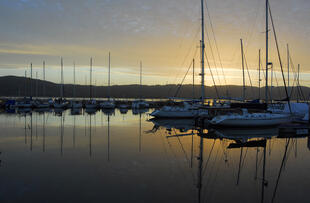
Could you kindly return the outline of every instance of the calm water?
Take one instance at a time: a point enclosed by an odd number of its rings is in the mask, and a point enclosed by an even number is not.
[[[129,111],[125,114],[121,114],[117,109],[111,116],[98,111],[95,115],[84,114],[72,116],[69,110],[62,113],[56,113],[8,114],[4,113],[0,114],[1,135],[0,140],[1,161],[0,174],[0,202],[200,202],[310,202],[310,162],[309,137],[291,138],[278,138],[278,129],[240,130],[235,129],[209,130],[193,129],[191,120],[163,120],[150,122],[147,114]]]

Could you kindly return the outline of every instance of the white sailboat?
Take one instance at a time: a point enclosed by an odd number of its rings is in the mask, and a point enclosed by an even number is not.
[[[31,109],[33,107],[32,92],[32,62],[30,65],[30,93],[29,98],[25,97],[24,96],[23,100],[18,101],[15,103],[15,107],[19,108],[19,109],[23,108],[27,108]],[[27,81],[26,71],[25,73],[25,78]]]
[[[205,96],[204,85],[204,59],[205,53],[204,32],[204,2],[205,1],[201,0],[201,18],[202,16],[201,25],[201,42],[200,40],[201,48],[201,74],[200,72],[201,78],[201,103],[200,105],[194,104],[190,104],[187,102],[183,102],[183,106],[181,107],[169,106],[165,106],[162,108],[158,110],[153,111],[150,115],[157,118],[193,118],[200,115],[201,114],[208,114],[208,110],[207,109],[199,108],[204,106]],[[194,68],[194,64],[193,62],[193,66]]]
[[[282,112],[276,113],[248,113],[247,109],[242,109],[242,114],[236,114],[222,115],[214,117],[210,122],[211,125],[223,126],[246,127],[250,127],[271,126],[278,125],[283,123],[287,123],[292,121],[291,111],[287,114],[283,114]],[[266,97],[265,102],[268,103],[268,66],[272,64],[268,61],[268,31],[269,33],[268,20],[269,4],[268,0],[266,0],[266,89],[265,94]]]
[[[75,64],[74,62],[73,71],[73,78],[74,82],[73,87],[73,95],[74,99],[71,100],[71,108],[74,109],[81,109],[82,107],[82,103],[79,101],[75,99],[76,95],[76,73]]]
[[[104,102],[100,103],[100,107],[103,109],[115,109],[115,105],[114,101],[110,100],[110,73],[111,67],[110,52],[109,53],[109,64],[108,69],[109,67],[108,74],[108,100],[106,101],[102,101]]]
[[[134,109],[138,109],[149,108],[149,104],[145,101],[141,99],[141,95],[139,100],[134,100],[132,103],[132,108]],[[142,89],[142,63],[140,60],[140,94],[142,94],[141,87]]]
[[[192,105],[187,102],[183,102],[183,105],[181,106],[165,106],[162,108],[158,110],[153,111],[150,115],[157,118],[193,118],[199,115],[201,112],[198,107]]]
[[[59,109],[65,109],[67,107],[68,103],[63,97],[64,97],[64,84],[63,67],[63,60],[61,57],[61,76],[60,93],[60,98],[56,99],[55,100],[53,106],[54,104],[54,108]]]
[[[90,89],[90,98],[85,105],[86,109],[96,109],[97,107],[97,101],[92,98],[92,57],[90,60],[90,87],[89,85]]]
[[[41,109],[48,109],[50,106],[51,105],[47,102],[49,101],[43,100],[36,100],[35,107]],[[45,61],[43,61],[43,82],[45,82]],[[42,85],[44,85],[43,90],[43,95],[45,95],[45,84]]]
[[[290,114],[286,114],[264,113],[248,113],[247,109],[242,109],[243,113],[241,114],[235,114],[237,113],[226,115],[222,115],[214,117],[210,122],[211,125],[224,126],[246,127],[272,126],[277,125],[284,123],[290,122],[291,120],[291,116]]]

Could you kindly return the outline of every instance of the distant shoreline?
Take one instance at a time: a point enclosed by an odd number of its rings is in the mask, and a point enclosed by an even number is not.
[[[100,99],[109,98],[107,97],[122,99],[134,99],[138,98],[151,99],[165,99],[173,97],[184,98],[193,98],[193,86],[190,84],[180,86],[175,84],[161,85],[143,85],[133,84],[131,85],[114,85],[110,87],[111,94],[108,96],[109,86],[92,86],[92,97]],[[52,83],[52,82],[14,76],[2,76],[0,79],[0,97],[22,97],[31,95],[34,97],[60,97],[60,84]],[[215,86],[218,88],[207,86],[205,88],[205,93],[206,97],[213,98],[223,97],[242,98],[242,86],[229,85],[227,86]],[[291,99],[296,99],[296,98],[308,100],[310,93],[310,87],[303,87],[297,88],[292,88],[292,95]],[[75,85],[76,93],[75,97],[83,99],[90,97],[90,89],[89,85]],[[246,99],[258,99],[259,91],[259,87],[246,87]],[[273,99],[278,100],[286,98],[284,88],[282,87],[274,87],[272,93]],[[64,98],[74,98],[73,95],[74,84],[64,84]],[[198,100],[201,93],[201,87],[197,84],[194,88],[194,96]],[[261,99],[263,99],[265,94],[265,88],[261,87]],[[178,95],[175,94],[179,88]],[[216,92],[217,89],[218,95]]]

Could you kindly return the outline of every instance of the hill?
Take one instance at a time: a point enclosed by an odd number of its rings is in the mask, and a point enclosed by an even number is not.
[[[111,97],[118,98],[163,98],[172,97],[193,98],[193,85],[184,85],[180,87],[179,85],[144,85],[141,87],[136,84],[132,85],[117,85],[111,86]],[[52,83],[52,82],[13,76],[4,76],[0,78],[0,96],[31,96],[59,97],[61,93],[60,90],[60,84]],[[206,97],[217,98],[217,94],[222,97],[228,96],[236,98],[241,98],[242,94],[242,87],[240,86],[229,85],[229,86],[207,86],[205,88],[205,93]],[[93,97],[108,97],[108,86],[93,86],[92,91]],[[83,85],[76,85],[76,97],[90,97],[90,87]],[[259,94],[259,87],[246,87],[246,99],[257,99]],[[285,92],[283,87],[273,87],[272,96],[275,99],[281,99],[285,98]],[[73,84],[64,84],[64,97],[73,97]],[[195,98],[199,98],[201,89],[199,84],[194,86]],[[310,93],[310,88],[306,87],[301,87],[304,96],[307,100]],[[296,99],[299,94],[302,97],[297,88],[292,88],[292,98]],[[261,87],[261,98],[265,98],[265,88]]]

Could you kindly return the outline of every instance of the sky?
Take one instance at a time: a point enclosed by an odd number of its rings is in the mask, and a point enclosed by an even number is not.
[[[64,83],[73,83],[73,63],[76,63],[76,81],[80,84],[89,84],[89,69],[90,58],[93,57],[93,84],[100,85],[106,85],[108,76],[108,54],[111,53],[111,79],[113,85],[134,84],[139,84],[139,65],[142,60],[143,84],[150,85],[176,84],[181,82],[189,67],[195,57],[195,84],[200,83],[199,45],[201,16],[200,11],[200,0],[23,0],[0,0],[0,75],[11,75],[24,76],[26,71],[30,76],[30,63],[33,63],[33,77],[43,78],[42,63],[46,61],[46,80],[60,83],[60,57],[64,59]],[[261,49],[263,65],[265,58],[265,0],[206,0],[207,6],[205,15],[206,39],[206,50],[208,61],[205,68],[206,76],[206,85],[242,84],[240,40],[242,37],[248,70],[246,84],[250,84],[250,77],[252,85],[258,85],[258,50]],[[297,64],[301,64],[301,84],[310,86],[310,62],[308,58],[310,51],[310,0],[270,0],[271,7],[278,38],[283,67],[287,72],[287,60],[286,47],[289,43],[290,55],[292,60],[291,69],[297,70]],[[281,74],[273,34],[270,30],[270,60],[274,65],[275,76],[280,80]],[[185,83],[192,83],[192,69],[185,78]],[[292,71],[290,84],[292,84],[294,77]],[[211,76],[211,72],[214,77],[214,83]]]

